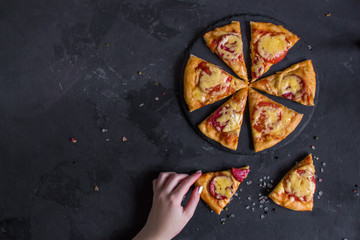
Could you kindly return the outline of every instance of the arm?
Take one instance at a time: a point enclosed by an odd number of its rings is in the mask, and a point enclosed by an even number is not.
[[[201,176],[201,170],[189,176],[186,174],[179,174],[172,172],[166,172],[160,173],[159,177],[153,181],[153,189],[154,193],[152,207],[146,223],[142,230],[138,233],[134,240],[157,240],[170,239],[174,237],[182,230],[193,215],[200,198],[200,194],[202,190],[202,187],[196,187],[193,191],[189,200],[186,206],[180,206],[184,196],[197,179]]]

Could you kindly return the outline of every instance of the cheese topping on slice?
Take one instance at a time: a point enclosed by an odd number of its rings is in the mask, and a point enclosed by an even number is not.
[[[296,170],[291,172],[289,175],[289,177],[286,181],[285,187],[285,191],[291,194],[293,194],[301,200],[304,201],[308,201],[312,199],[315,189],[316,186],[313,180],[314,175],[312,174],[310,166],[306,165],[301,167]]]
[[[287,77],[283,78],[280,84],[280,91],[281,95],[287,94],[288,93],[292,93],[295,99],[300,98],[302,94],[301,95],[302,90],[301,92],[303,86],[302,85],[301,80],[298,76],[292,75],[288,76],[285,76]]]
[[[232,193],[233,187],[233,183],[231,178],[227,176],[218,176],[214,179],[215,193],[222,196],[225,196],[226,198],[230,198]]]
[[[226,106],[224,106],[220,112],[219,112],[221,116],[215,120],[221,125],[219,126],[226,126],[221,130],[224,132],[228,132],[233,131],[239,128],[240,127],[240,123],[242,119],[242,115],[236,112],[235,111],[233,108]]]
[[[273,35],[273,36],[269,33],[264,35],[259,39],[257,48],[259,53],[263,58],[267,59],[271,59],[275,58],[279,55],[284,51],[288,49],[289,44],[286,40],[285,35],[281,34]]]
[[[228,60],[232,60],[237,58],[242,54],[243,50],[243,45],[241,40],[238,34],[229,34],[223,36],[218,44],[217,49],[217,50],[221,57],[222,57]]]

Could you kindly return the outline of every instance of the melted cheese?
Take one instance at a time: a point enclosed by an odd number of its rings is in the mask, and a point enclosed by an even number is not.
[[[230,108],[223,107],[221,111],[220,112],[221,116],[215,120],[222,126],[226,125],[225,126],[222,131],[224,132],[228,132],[233,131],[239,128],[240,127],[240,123],[242,119],[242,115],[236,112],[235,111],[233,108],[229,107]]]
[[[219,90],[220,91],[214,91],[210,94],[213,96],[216,96],[224,94],[230,84],[230,82],[226,81],[228,77],[225,73],[223,73],[221,69],[215,67],[209,66],[209,69],[211,73],[210,75],[203,71],[201,73],[196,75],[200,75],[200,77],[198,77],[198,87],[194,89],[193,94],[194,98],[195,98],[201,102],[204,102],[206,99],[206,95],[208,94],[208,90],[215,87],[219,84],[221,86]]]
[[[221,40],[218,45],[217,50],[220,55],[224,58],[230,60],[232,60],[238,58],[242,53],[243,49],[243,45],[241,40],[237,34],[229,34],[224,36],[223,36]],[[226,48],[230,50],[228,50],[224,49]]]
[[[267,35],[262,36],[259,41],[258,44],[258,51],[261,56],[266,59],[272,59],[284,51],[287,50],[289,44],[286,40],[285,36],[283,34],[279,34],[272,36],[269,34],[265,34]]]
[[[252,66],[252,70],[255,74],[257,78],[258,77],[262,75],[264,73],[265,69],[265,61],[260,57],[256,56],[254,61],[253,62]]]
[[[215,193],[219,195],[224,196],[228,198],[230,198],[232,193],[232,187],[233,183],[231,178],[227,176],[219,176],[214,179]]]
[[[301,200],[304,201],[308,201],[312,199],[315,190],[315,186],[316,186],[312,179],[313,179],[313,175],[311,171],[311,168],[307,165],[293,171],[289,174],[289,178],[286,180],[285,189],[286,192],[293,194]],[[305,170],[305,172],[300,174],[296,171],[299,170]]]
[[[294,75],[289,75],[291,76],[286,76],[286,77],[282,79],[280,87],[280,93],[283,94],[290,92],[295,96],[295,100],[297,96],[296,92],[297,93],[300,92],[302,90],[302,86],[299,77],[298,77]]]

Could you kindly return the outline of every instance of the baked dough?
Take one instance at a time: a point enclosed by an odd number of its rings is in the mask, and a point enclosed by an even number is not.
[[[297,211],[312,211],[313,207],[313,198],[316,187],[315,176],[315,169],[313,164],[312,155],[310,154],[303,160],[295,166],[286,174],[275,188],[268,196],[277,204],[286,208]]]
[[[258,152],[273,146],[279,142],[287,137],[290,133],[294,131],[297,126],[300,122],[303,116],[303,114],[298,113],[270,99],[259,93],[251,88],[249,88],[249,106],[250,118],[253,140],[255,152]]]
[[[232,21],[230,24],[220,27],[206,33],[203,37],[206,43],[210,50],[218,55],[241,79],[248,81],[247,72],[243,54],[243,45],[240,24],[238,21]]]
[[[232,94],[241,88],[246,87],[247,83],[227,73],[217,66],[197,57],[191,54],[185,67],[184,78],[184,97],[190,111],[191,112],[203,106],[213,103],[226,97]]]
[[[247,87],[241,89],[236,93],[213,113],[198,126],[201,132],[206,136],[218,142],[229,149],[236,150],[237,148],[239,135],[243,119],[243,115],[246,104],[247,97],[248,91]]]
[[[275,74],[262,79],[250,84],[251,88],[252,87],[268,93],[269,94],[280,97],[295,101],[304,105],[310,106],[314,106],[314,100],[316,88],[316,75],[314,71],[313,65],[311,60],[307,60],[302,62],[295,64],[281,72]]]

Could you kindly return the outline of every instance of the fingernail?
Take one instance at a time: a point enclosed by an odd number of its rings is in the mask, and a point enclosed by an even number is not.
[[[198,190],[198,192],[200,195],[203,189],[203,186],[200,186]]]
[[[199,170],[195,173],[201,173],[203,171]]]

